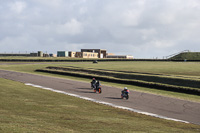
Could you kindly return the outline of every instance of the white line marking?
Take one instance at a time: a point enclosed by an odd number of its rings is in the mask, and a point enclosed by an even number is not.
[[[86,100],[91,101],[93,102],[102,104],[107,105],[113,107],[122,109],[127,110],[138,113],[146,115],[155,117],[168,120],[177,121],[177,122],[190,123],[190,122],[177,119],[171,118],[170,118],[163,116],[151,113],[145,112],[131,108],[122,106],[120,106],[110,103],[102,101],[101,101],[87,97],[82,96],[75,94],[69,93],[62,91],[56,90],[51,88],[45,87],[39,85],[35,85],[30,83],[25,83],[25,85],[31,86],[43,89],[48,90],[59,93],[65,94],[71,96],[72,96]]]

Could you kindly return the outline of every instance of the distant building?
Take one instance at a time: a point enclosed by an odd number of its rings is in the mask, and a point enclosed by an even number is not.
[[[43,57],[43,52],[42,51],[38,51],[38,57]]]
[[[82,52],[82,58],[98,58],[98,53],[86,52]]]
[[[106,58],[106,52],[108,51],[101,49],[81,49],[81,52],[87,52],[98,53],[98,58]]]
[[[45,53],[43,53],[43,57],[50,57],[50,55]]]
[[[2,53],[4,54],[0,54],[0,56],[6,56],[4,57],[11,56],[30,56],[28,57],[32,56],[29,54],[25,54],[17,53],[19,54],[15,53]],[[36,52],[36,54],[37,54],[37,53]]]
[[[69,57],[83,58],[98,58],[98,53],[86,52],[69,52]]]
[[[38,53],[26,53],[28,52],[24,53],[3,53],[1,54],[0,52],[0,56],[19,56],[32,57],[43,57],[43,52],[41,51],[36,52]]]
[[[57,55],[52,53],[51,54],[50,52],[49,57],[57,57]]]
[[[69,51],[68,56],[73,58],[76,57],[76,52]]]
[[[128,59],[133,59],[133,56],[125,55],[107,55],[107,58],[115,58]]]
[[[38,57],[38,53],[30,53],[30,56],[33,57]]]
[[[57,51],[57,57],[68,57],[68,51]]]
[[[76,52],[75,57],[80,58],[84,57],[81,55],[83,55],[82,52]]]

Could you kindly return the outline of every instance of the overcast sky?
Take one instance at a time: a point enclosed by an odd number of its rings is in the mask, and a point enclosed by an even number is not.
[[[136,58],[160,58],[185,50],[189,50],[193,52],[200,52],[200,0],[0,0],[0,53],[9,52],[26,52],[36,52],[40,50],[44,52],[55,53],[58,51],[79,51],[84,48],[106,49],[108,53],[114,53],[118,55],[132,55]]]

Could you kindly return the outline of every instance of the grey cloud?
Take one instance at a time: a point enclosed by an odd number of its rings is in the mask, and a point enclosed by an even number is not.
[[[200,42],[199,35],[200,19],[199,15],[200,9],[200,4],[199,0],[175,0],[177,1],[169,0],[162,1],[158,0],[116,0],[100,0],[50,0],[32,0],[28,1],[22,0],[12,0],[8,1],[4,0],[0,0],[0,45],[1,47],[0,52],[9,51],[19,51],[42,50],[56,53],[55,52],[60,49],[77,51],[83,48],[98,48],[107,49],[109,52],[119,54],[128,54],[140,58],[158,57],[162,58],[163,56],[187,49],[196,50],[200,50]]]

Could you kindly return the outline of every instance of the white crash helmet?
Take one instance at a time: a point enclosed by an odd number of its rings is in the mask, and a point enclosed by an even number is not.
[[[127,87],[124,87],[124,90],[127,90]]]

